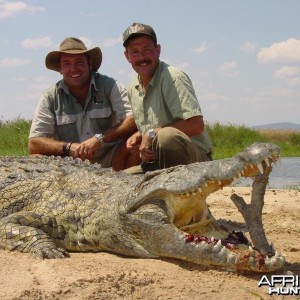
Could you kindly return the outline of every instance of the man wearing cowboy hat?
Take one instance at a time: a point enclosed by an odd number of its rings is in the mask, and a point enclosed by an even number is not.
[[[138,163],[137,155],[130,154],[126,148],[126,138],[137,130],[132,114],[125,87],[112,78],[101,74],[97,72],[102,62],[102,54],[99,47],[88,50],[82,41],[73,37],[68,37],[61,42],[59,50],[50,52],[46,57],[45,63],[47,68],[61,73],[64,78],[46,90],[42,95],[34,115],[29,136],[28,148],[30,154],[41,155],[71,156],[75,158],[87,159],[98,162],[104,167],[111,167],[117,171],[134,165]]]

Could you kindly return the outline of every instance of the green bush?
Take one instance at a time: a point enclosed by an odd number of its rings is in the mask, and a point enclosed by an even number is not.
[[[278,130],[265,130],[263,131],[255,130],[245,126],[229,125],[223,125],[217,122],[213,124],[207,124],[206,128],[212,140],[214,149],[213,158],[216,159],[224,158],[233,156],[254,142],[269,142],[277,144],[281,149],[281,156],[286,157],[300,157],[300,134],[295,132]],[[19,155],[28,155],[27,147],[29,130],[30,130],[31,120],[27,120],[20,118],[10,121],[0,122],[0,155]]]
[[[218,159],[223,158],[230,157],[241,151],[245,148],[251,144],[255,142],[261,142],[265,141],[264,137],[257,131],[251,129],[245,126],[227,125],[223,125],[219,123],[209,124],[206,127],[206,128],[212,140],[214,149],[214,159]]]
[[[292,133],[290,138],[291,144],[299,147],[300,145],[300,134],[294,133]]]
[[[241,151],[246,147],[255,142],[268,142],[273,143],[279,146],[281,150],[281,157],[300,157],[300,134],[296,132],[283,130],[256,130],[245,126],[229,125],[223,125],[217,122],[217,123],[206,125],[206,128],[212,140],[214,148],[213,158],[216,159],[230,157]]]
[[[31,121],[20,118],[10,121],[0,122],[0,155],[4,155],[19,156],[28,155],[27,145],[28,143],[28,137]]]

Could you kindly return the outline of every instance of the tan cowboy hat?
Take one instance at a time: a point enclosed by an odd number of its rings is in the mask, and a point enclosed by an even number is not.
[[[101,64],[102,60],[102,53],[99,47],[91,48],[93,49],[88,50],[84,44],[80,39],[72,37],[68,37],[61,42],[60,46],[59,51],[53,51],[49,53],[46,57],[45,62],[46,67],[51,70],[58,71],[59,71],[59,58],[62,53],[72,54],[76,54],[87,53],[89,56],[92,66],[92,70],[96,72],[99,68]]]

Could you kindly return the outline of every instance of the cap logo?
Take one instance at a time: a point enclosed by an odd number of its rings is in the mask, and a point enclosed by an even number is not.
[[[132,25],[128,32],[130,34],[138,32],[145,30],[145,27],[139,24],[134,24],[136,25]]]

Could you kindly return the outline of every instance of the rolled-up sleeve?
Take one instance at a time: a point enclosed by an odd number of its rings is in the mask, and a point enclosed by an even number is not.
[[[116,81],[111,91],[111,96],[110,94],[111,100],[112,108],[117,118],[121,121],[125,120],[124,119],[132,114],[131,106],[129,102],[128,97],[127,91],[124,85],[120,82]]]
[[[49,102],[46,95],[42,95],[40,99],[33,118],[29,135],[29,138],[36,137],[53,137],[54,133],[54,126],[55,120],[54,116],[49,107]]]

